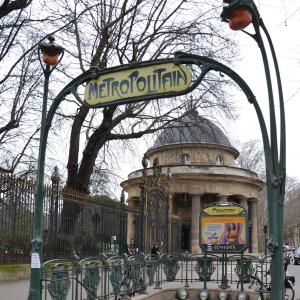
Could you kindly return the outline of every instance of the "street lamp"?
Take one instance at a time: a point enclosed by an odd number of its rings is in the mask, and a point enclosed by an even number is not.
[[[284,205],[285,190],[286,168],[286,144],[284,107],[283,94],[279,69],[275,51],[271,38],[253,0],[224,0],[228,5],[224,7],[221,15],[222,21],[228,22],[231,29],[236,30],[241,30],[254,39],[260,50],[264,66],[269,100],[269,115],[270,123],[269,127],[270,133],[270,145],[266,133],[262,132],[264,145],[266,169],[266,180],[268,200],[269,226],[269,239],[268,246],[272,259],[271,279],[272,283],[271,300],[283,299],[284,293],[283,243],[283,227]],[[277,133],[276,118],[272,82],[268,58],[261,32],[261,28],[266,38],[271,52],[276,75],[279,103],[280,138],[280,142],[277,141]],[[252,34],[244,30],[242,30],[252,23],[256,33]]]
[[[40,43],[38,50],[38,57],[43,70],[44,76],[45,77],[42,107],[41,123],[40,134],[39,149],[38,162],[37,181],[35,193],[35,205],[33,225],[31,262],[31,272],[29,296],[28,299],[41,299],[41,270],[43,227],[43,201],[45,192],[44,189],[44,177],[45,155],[45,151],[47,137],[45,136],[45,132],[47,112],[47,104],[49,83],[49,79],[52,72],[57,66],[63,57],[64,49],[54,43],[55,37],[49,36],[49,43]],[[41,59],[41,52],[42,54],[42,62]]]

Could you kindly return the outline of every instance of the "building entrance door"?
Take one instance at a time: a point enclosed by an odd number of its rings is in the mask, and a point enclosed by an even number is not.
[[[190,239],[191,225],[189,224],[182,224],[181,233],[181,250],[184,251],[189,251],[190,249]]]

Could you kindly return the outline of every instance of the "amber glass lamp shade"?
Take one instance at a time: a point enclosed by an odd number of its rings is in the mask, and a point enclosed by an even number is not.
[[[54,53],[48,53],[44,52],[42,55],[42,59],[45,64],[48,65],[57,65],[59,61],[59,55]]]
[[[252,15],[250,10],[246,8],[239,8],[233,12],[229,19],[229,27],[233,30],[241,30],[247,27],[252,21]]]

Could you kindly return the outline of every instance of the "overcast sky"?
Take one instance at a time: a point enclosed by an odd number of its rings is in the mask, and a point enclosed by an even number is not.
[[[299,99],[300,93],[300,37],[299,33],[300,27],[300,5],[299,1],[293,0],[279,0],[277,1],[266,0],[257,2],[261,15],[268,30],[272,38],[277,55],[282,78],[284,96],[286,113],[287,133],[287,175],[300,178],[300,174],[299,170],[300,164],[300,137],[299,133],[300,129],[300,103]],[[236,35],[240,42],[240,48],[242,52],[241,59],[234,68],[247,82],[255,94],[265,114],[267,113],[268,105],[268,99],[263,67],[259,49],[251,38],[239,31]],[[243,141],[255,138],[260,138],[260,131],[254,110],[251,106],[242,101],[239,104],[240,117],[237,121],[229,123],[227,129],[237,138]]]
[[[296,0],[263,0],[256,3],[267,28],[272,38],[276,51],[279,63],[282,79],[286,109],[287,135],[287,175],[300,178],[300,174],[299,170],[300,166],[300,137],[299,133],[300,129],[300,103],[299,99],[300,93],[300,40],[299,36],[300,26],[300,3]],[[240,60],[231,66],[248,84],[256,96],[265,115],[266,122],[268,126],[268,101],[266,84],[260,51],[255,42],[245,34],[241,32],[234,33],[234,36],[239,42],[241,53]],[[223,120],[222,124],[232,141],[237,140],[245,142],[251,139],[257,139],[261,140],[261,135],[256,115],[254,109],[246,100],[242,93],[237,93],[234,100],[237,104],[240,117],[237,121],[227,121]],[[122,177],[126,179],[129,172],[142,167],[140,162],[142,155],[151,144],[151,139],[149,139],[149,145],[144,145],[139,141],[137,141],[137,146],[140,157],[134,157],[126,156],[127,162],[123,167]],[[223,24],[225,30],[230,31],[228,25]]]

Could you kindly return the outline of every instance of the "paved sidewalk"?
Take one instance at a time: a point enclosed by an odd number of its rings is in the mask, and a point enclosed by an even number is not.
[[[11,282],[6,282],[0,283],[0,299],[3,300],[26,300],[28,296],[29,284],[29,280],[19,280],[21,281]]]

